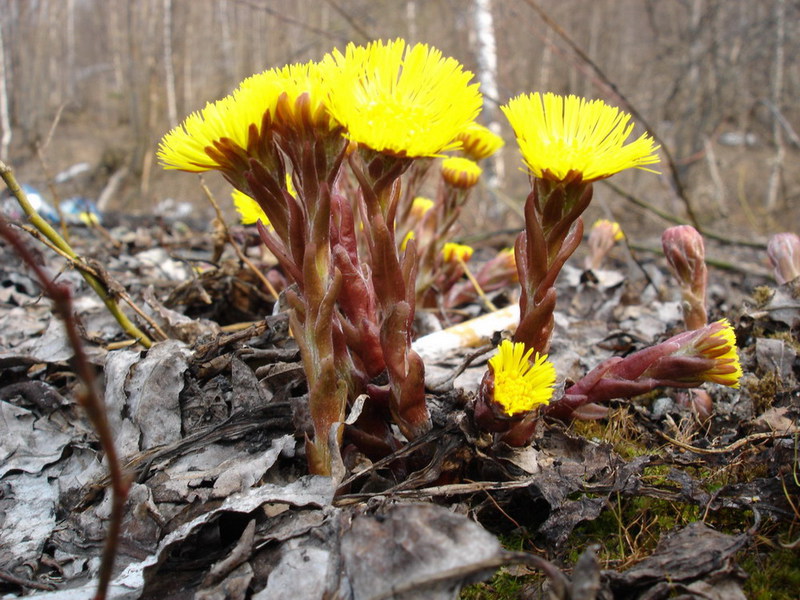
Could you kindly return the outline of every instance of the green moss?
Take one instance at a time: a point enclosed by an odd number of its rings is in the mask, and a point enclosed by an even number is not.
[[[800,551],[784,548],[780,548],[767,554],[757,554],[750,552],[741,557],[740,566],[748,573],[749,577],[744,586],[745,594],[753,600],[793,600],[797,598],[800,587]]]
[[[504,569],[500,569],[490,581],[478,583],[464,588],[461,592],[460,597],[461,600],[515,600],[521,597],[523,589],[533,577],[529,576],[514,576]]]

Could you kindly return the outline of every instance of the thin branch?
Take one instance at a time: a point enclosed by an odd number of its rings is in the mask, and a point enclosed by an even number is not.
[[[234,250],[238,258],[251,269],[277,303],[279,296],[277,291],[268,279],[244,253],[240,246],[236,243],[228,228],[221,210],[212,193],[205,183],[204,179],[200,175],[200,184],[206,196],[216,212],[217,219],[223,229],[225,237]]]
[[[112,503],[108,531],[102,555],[97,592],[93,600],[104,600],[111,579],[129,484],[123,475],[114,443],[114,436],[108,420],[103,400],[99,397],[94,370],[85,354],[75,318],[73,314],[71,294],[69,288],[53,281],[37,263],[31,253],[18,236],[8,225],[5,219],[0,216],[0,235],[5,238],[17,254],[34,274],[43,291],[53,302],[53,310],[63,321],[66,334],[74,355],[73,361],[75,372],[84,387],[77,394],[77,400],[85,411],[97,434],[108,465],[112,492]],[[0,172],[5,180],[10,171],[4,164],[0,163]]]
[[[16,180],[10,167],[0,160],[0,176],[4,181],[10,191],[15,197],[33,226],[45,236],[50,242],[73,260],[81,260],[71,247],[34,209]],[[88,273],[81,272],[87,283],[96,293],[126,333],[148,349],[152,344],[150,338],[135,325],[120,308],[114,296],[110,292],[105,283]]]

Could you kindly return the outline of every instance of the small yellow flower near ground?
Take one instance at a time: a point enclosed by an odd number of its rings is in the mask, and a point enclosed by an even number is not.
[[[606,219],[597,219],[592,226],[592,230],[599,229],[605,229],[609,230],[609,234],[613,237],[614,241],[620,241],[625,237],[620,226],[617,222]]]
[[[513,126],[526,165],[534,176],[558,182],[580,178],[584,183],[602,179],[629,168],[639,168],[647,171],[646,165],[658,163],[659,159],[655,153],[658,147],[649,135],[644,134],[630,143],[625,143],[633,129],[629,115],[599,100],[592,101],[572,95],[565,97],[549,93],[542,95],[535,93],[516,97],[500,108]]]
[[[505,144],[504,140],[499,136],[486,127],[475,122],[472,122],[463,130],[458,135],[456,139],[462,143],[462,152],[469,158],[476,161],[484,159],[496,152]]]
[[[459,157],[449,157],[442,160],[441,171],[444,180],[451,186],[461,189],[468,189],[476,185],[482,173],[481,167],[474,161],[467,158]]]
[[[442,251],[442,255],[445,262],[457,261],[458,260],[465,262],[469,261],[475,250],[471,246],[450,242],[444,244]]]
[[[505,339],[499,346],[497,354],[488,361],[494,377],[494,401],[501,406],[506,414],[511,416],[530,411],[539,405],[547,405],[552,397],[556,376],[555,366],[547,360],[547,355],[536,354],[531,362],[533,349],[526,350],[524,343],[513,343]]]
[[[739,381],[743,374],[736,347],[736,340],[735,333],[728,319],[721,319],[710,326],[708,334],[700,337],[692,343],[687,353],[695,354],[714,361],[714,366],[700,376],[703,380],[720,384],[735,388],[739,388]]]
[[[476,118],[483,103],[477,84],[470,83],[473,76],[454,58],[445,58],[440,51],[425,44],[407,45],[403,39],[387,42],[375,41],[365,46],[347,45],[344,54],[335,49],[321,61],[326,77],[329,110],[344,128],[349,139],[379,152],[402,157],[416,157],[435,156],[459,146],[455,136]]]

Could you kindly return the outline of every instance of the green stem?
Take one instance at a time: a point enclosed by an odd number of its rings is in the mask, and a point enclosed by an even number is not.
[[[32,206],[14,176],[12,169],[0,160],[0,175],[10,191],[15,197],[33,226],[43,234],[50,242],[73,260],[80,261],[80,258],[66,241],[37,212]],[[104,283],[93,275],[81,270],[81,274],[89,285],[95,292],[126,333],[147,348],[152,347],[152,342],[149,337],[136,326],[124,313]]]

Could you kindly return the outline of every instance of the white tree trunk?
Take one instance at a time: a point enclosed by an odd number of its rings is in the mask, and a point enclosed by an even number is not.
[[[172,36],[172,0],[163,0],[163,29],[164,67],[166,90],[167,109],[170,126],[177,126],[177,107],[175,83],[175,77],[173,63]]]
[[[483,112],[487,127],[498,135],[502,134],[498,108],[499,95],[496,76],[497,72],[497,61],[496,44],[493,20],[491,9],[491,0],[474,0],[473,7],[473,24],[477,46],[476,55],[478,70],[478,78],[484,98],[484,108]],[[490,191],[494,191],[499,186],[504,170],[500,151],[494,155],[484,160],[483,166],[486,173],[486,184]]]
[[[12,138],[12,132],[10,120],[9,99],[10,64],[6,64],[4,48],[4,43],[1,23],[0,26],[0,130],[2,130],[2,137],[0,137],[0,160],[7,161],[9,148]]]

